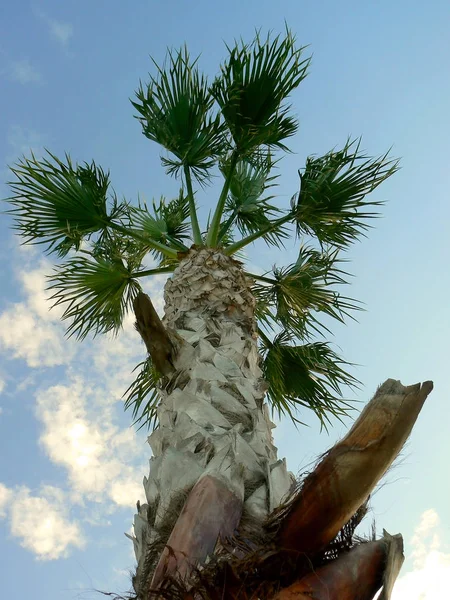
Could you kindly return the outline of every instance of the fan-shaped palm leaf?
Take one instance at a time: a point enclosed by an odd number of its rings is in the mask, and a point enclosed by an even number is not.
[[[344,369],[350,364],[344,361],[325,343],[318,342],[301,345],[290,345],[291,337],[287,332],[283,332],[271,343],[266,336],[262,335],[264,359],[263,366],[264,375],[269,387],[267,393],[268,399],[272,407],[279,415],[288,414],[295,420],[294,411],[300,407],[310,408],[321,421],[322,426],[326,426],[332,416],[339,418],[347,414],[352,405],[342,399],[342,386],[357,387],[359,382]]]
[[[365,197],[398,169],[398,161],[389,159],[387,154],[375,159],[369,158],[360,151],[360,140],[347,142],[342,150],[330,152],[322,157],[308,157],[304,171],[300,174],[301,186],[299,194],[293,198],[292,209],[299,233],[307,233],[315,236],[323,244],[331,244],[341,247],[353,242],[369,227],[367,220],[376,216],[377,213],[367,208],[379,206],[382,202],[366,201]]]
[[[146,425],[150,428],[155,426],[157,415],[156,409],[160,399],[156,385],[161,375],[154,369],[150,356],[146,360],[138,364],[134,370],[140,369],[135,379],[124,394],[125,399],[124,406],[125,410],[132,410],[133,425],[140,423],[139,429]]]
[[[338,251],[320,252],[310,247],[301,247],[297,263],[285,268],[273,268],[272,277],[250,275],[259,282],[252,288],[266,322],[272,321],[294,334],[303,338],[308,335],[308,329],[312,329],[318,333],[327,328],[322,325],[314,313],[324,313],[328,316],[343,322],[345,316],[351,316],[352,311],[359,310],[360,306],[357,302],[340,294],[333,286],[346,284],[346,273],[339,268],[341,262],[338,258]]]
[[[122,260],[107,260],[100,257],[94,260],[82,258],[74,258],[58,266],[49,278],[51,283],[49,288],[53,293],[54,306],[60,305],[65,309],[61,319],[68,319],[72,321],[67,330],[68,334],[83,339],[90,331],[95,335],[112,331],[118,332],[122,324],[125,315],[140,288],[139,284],[134,279],[130,268],[125,266]]]
[[[15,229],[19,231],[25,243],[46,243],[48,252],[56,252],[62,257],[73,247],[78,248],[82,240],[106,227],[110,219],[120,215],[125,206],[114,203],[109,213],[107,207],[107,194],[109,183],[109,175],[93,163],[86,163],[82,166],[74,165],[67,154],[65,163],[48,152],[49,157],[39,160],[34,157],[21,159],[16,166],[11,169],[17,179],[9,183],[15,195],[7,200],[14,206],[10,211],[15,217]]]
[[[163,162],[171,173],[177,173],[181,167],[189,167],[199,179],[206,175],[220,153],[223,146],[223,130],[219,118],[210,112],[214,101],[209,92],[206,78],[199,75],[196,65],[197,61],[191,62],[187,49],[185,47],[178,51],[168,53],[166,69],[155,64],[157,75],[152,77],[145,88],[141,85],[136,94],[137,102],[131,102],[139,114],[138,118],[142,126],[144,135],[167,149],[176,158],[164,158]]]
[[[294,38],[288,30],[284,38],[278,36],[271,40],[269,35],[264,42],[258,34],[252,44],[237,43],[233,48],[228,48],[229,57],[221,69],[221,74],[214,82],[210,90],[219,105],[224,119],[233,139],[240,157],[262,145],[285,148],[283,141],[297,131],[297,120],[288,114],[288,108],[283,104],[288,96],[306,76],[309,59],[302,60],[303,48],[296,48]]]
[[[152,245],[154,241],[165,245],[177,251],[186,252],[189,248],[182,242],[189,239],[190,225],[186,222],[189,217],[189,203],[187,197],[180,192],[180,195],[175,199],[167,203],[164,198],[161,198],[159,204],[153,203],[153,215],[150,211],[145,203],[137,207],[130,207],[130,225],[134,232],[138,234],[139,239],[145,240],[147,238],[152,240],[152,244],[149,248],[156,257],[162,258],[161,252]]]
[[[234,172],[231,177],[228,197],[225,207],[225,221],[222,226],[219,236],[220,242],[228,229],[236,226],[241,235],[245,236],[266,228],[280,211],[274,206],[269,203],[273,196],[263,196],[267,189],[274,186],[274,181],[278,176],[271,175],[272,163],[267,164],[253,164],[246,160],[238,162]],[[287,231],[282,227],[277,230],[262,236],[267,243],[279,246],[283,239],[287,237]],[[226,174],[228,165],[224,165],[221,170]]]

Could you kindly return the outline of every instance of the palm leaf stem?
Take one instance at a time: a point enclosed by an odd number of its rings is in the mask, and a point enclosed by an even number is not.
[[[177,265],[170,265],[168,266],[151,269],[135,272],[133,273],[131,277],[133,278],[137,278],[155,275],[167,273],[171,273],[175,270],[176,266]]]
[[[187,191],[189,203],[190,217],[192,228],[194,243],[197,245],[203,245],[203,242],[199,225],[195,203],[195,200],[192,185],[192,181],[189,166],[184,165],[184,172]]]
[[[206,240],[206,245],[210,247],[214,247],[218,244],[220,229],[220,225],[232,179],[238,162],[238,154],[236,150],[234,150],[231,156],[228,172],[218,201],[216,207],[208,232]]]
[[[238,241],[225,248],[224,251],[225,254],[230,256],[234,254],[242,248],[263,236],[275,230],[284,224],[290,221],[293,217],[293,213],[289,211],[289,213],[282,217],[274,221],[269,225]]]
[[[127,228],[122,226],[117,223],[110,221],[108,224],[112,229],[125,235],[128,237],[132,237],[136,240],[145,243],[149,247],[160,252],[166,256],[172,258],[177,258],[177,250],[176,250],[149,237],[141,235],[137,232],[131,228]]]

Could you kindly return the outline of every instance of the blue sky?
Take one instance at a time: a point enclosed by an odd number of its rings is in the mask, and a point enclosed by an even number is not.
[[[380,154],[392,146],[394,155],[402,158],[402,170],[377,191],[377,198],[389,201],[373,232],[351,251],[352,295],[366,303],[367,311],[347,327],[334,327],[336,344],[348,359],[359,364],[354,373],[364,384],[358,399],[365,402],[384,379],[391,376],[407,384],[432,378],[436,385],[398,465],[372,500],[372,515],[380,528],[403,533],[408,557],[393,600],[444,599],[439,587],[450,582],[449,448],[448,352],[449,242],[450,133],[449,106],[450,4],[444,0],[360,2],[304,1],[155,2],[106,0],[69,2],[19,2],[2,5],[0,23],[0,196],[8,195],[6,166],[31,148],[39,154],[45,146],[60,155],[66,151],[77,161],[94,159],[110,171],[116,192],[131,199],[139,193],[149,198],[177,191],[159,164],[159,150],[141,135],[128,99],[151,68],[149,54],[161,62],[166,48],[186,42],[208,75],[214,76],[225,53],[223,44],[241,36],[249,41],[255,29],[282,31],[285,20],[314,56],[310,75],[291,99],[301,124],[290,155],[281,164],[280,205],[286,205],[298,186],[297,172],[308,154],[323,153],[345,142],[347,136],[363,136],[363,147],[371,154]],[[20,249],[9,230],[9,219],[0,219],[1,284],[0,321],[0,552],[2,559],[2,596],[65,600],[95,598],[94,588],[123,592],[129,587],[127,570],[133,567],[132,548],[122,533],[129,530],[150,453],[143,436],[130,429],[120,401],[134,365],[142,358],[143,350],[129,322],[119,340],[98,339],[80,344],[66,341],[56,313],[49,313],[44,287],[51,265],[38,251]],[[291,470],[298,473],[346,431],[339,422],[328,434],[320,432],[315,419],[305,416],[310,426],[297,431],[285,421],[276,429],[276,441]],[[256,268],[267,269],[276,261],[285,265],[296,256],[294,243],[284,255],[260,248],[248,256]],[[149,281],[148,290],[161,308],[161,281]],[[200,196],[204,212],[214,200],[215,187]]]

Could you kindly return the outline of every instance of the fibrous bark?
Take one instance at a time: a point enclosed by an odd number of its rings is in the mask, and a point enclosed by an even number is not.
[[[264,401],[265,386],[259,365],[254,304],[248,281],[239,263],[215,249],[191,249],[165,286],[165,316],[161,322],[147,296],[140,294],[135,303],[137,327],[158,370],[165,376],[160,381],[159,427],[148,438],[153,452],[149,478],[143,478],[147,501],[135,515],[133,540],[138,566],[133,582],[138,597],[238,600],[306,598],[352,600],[369,600],[383,584],[382,600],[388,600],[403,559],[400,535],[360,545],[349,553],[335,536],[348,530],[348,524],[356,521],[372,490],[395,459],[409,435],[424,402],[433,387],[431,381],[404,388],[399,381],[387,380],[379,389],[346,436],[328,452],[299,488],[283,460],[278,460],[271,433],[272,427]]]
[[[285,460],[278,460],[271,432],[273,427],[264,400],[265,388],[259,363],[254,312],[255,302],[250,290],[250,283],[238,262],[214,249],[192,249],[180,263],[165,287],[165,314],[161,324],[166,336],[155,318],[150,319],[162,343],[156,344],[165,365],[169,349],[171,369],[167,369],[160,392],[161,402],[158,411],[159,427],[148,438],[154,455],[150,460],[150,476],[143,479],[147,502],[140,507],[134,521],[134,546],[138,564],[134,585],[139,598],[145,597],[151,581],[158,584],[161,574],[168,572],[188,575],[190,562],[186,557],[186,548],[195,549],[195,560],[201,563],[212,550],[219,538],[233,533],[231,525],[238,522],[241,529],[250,523],[262,525],[265,519],[289,494],[295,483],[294,477],[287,472]],[[215,527],[199,529],[197,539],[186,537],[187,529],[183,524],[187,508],[182,512],[185,501],[194,486],[207,486],[208,481],[214,481],[223,488],[228,499],[226,507],[208,507],[214,517]],[[180,342],[175,353],[170,349],[171,331]],[[140,314],[138,304],[137,319],[148,326],[149,320]],[[147,346],[153,358],[154,346],[150,340]],[[163,550],[172,532],[170,549]],[[142,335],[144,325],[138,324],[138,329]],[[229,517],[240,512],[242,518]]]
[[[385,532],[384,537],[379,540],[360,544],[346,554],[310,573],[296,582],[277,593],[271,600],[372,600],[377,592],[384,586],[380,599],[389,600],[392,587],[388,583],[391,579],[390,574],[396,577],[403,560],[403,543],[401,535],[391,536]]]
[[[325,547],[364,502],[395,459],[409,436],[420,411],[433,386],[432,381],[405,387],[398,381],[389,379],[377,389],[375,395],[362,412],[347,435],[328,452],[313,472],[305,481],[300,491],[278,518],[280,525],[278,540],[281,547],[287,550],[313,555]]]
[[[135,326],[146,346],[148,352],[157,371],[163,375],[169,376],[174,370],[174,359],[178,350],[179,343],[176,343],[174,333],[169,330],[164,326],[155,309],[148,295],[139,292],[134,301],[133,306],[136,318]]]

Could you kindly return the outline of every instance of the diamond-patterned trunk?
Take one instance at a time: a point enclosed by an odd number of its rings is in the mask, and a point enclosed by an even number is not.
[[[294,477],[287,472],[285,460],[278,460],[271,433],[273,426],[264,401],[265,385],[259,363],[255,314],[255,300],[250,291],[250,282],[237,261],[213,249],[192,249],[182,261],[166,284],[164,325],[183,339],[174,362],[174,372],[163,380],[161,387],[161,401],[158,411],[159,427],[148,437],[153,454],[150,460],[150,474],[144,481],[147,504],[141,505],[134,521],[134,546],[138,565],[133,584],[139,597],[144,597],[161,553],[176,522],[188,494],[199,480],[207,475],[219,480],[243,505],[241,524],[252,522],[254,526],[262,522],[290,491],[295,483]]]

